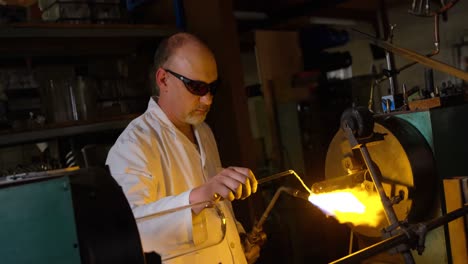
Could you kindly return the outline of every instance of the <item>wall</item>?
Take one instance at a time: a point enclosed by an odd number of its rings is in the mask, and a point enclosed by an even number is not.
[[[390,23],[394,23],[398,24],[395,33],[395,44],[417,51],[423,54],[429,53],[433,48],[433,19],[416,17],[409,14],[405,11],[409,7],[405,6],[392,9],[389,12],[389,17]],[[454,66],[458,64],[457,60],[454,58],[453,45],[460,42],[462,35],[468,35],[468,25],[466,22],[466,17],[468,14],[468,1],[459,1],[448,13],[448,22],[443,22],[441,18],[440,27],[440,53],[434,58],[438,60]],[[420,85],[424,83],[423,67],[419,65],[402,73],[399,79],[411,85]],[[444,73],[438,72],[434,72],[435,84],[437,84],[444,80],[455,80],[454,78]],[[403,65],[404,61],[398,57],[396,61],[399,66]]]
[[[297,111],[297,106],[294,100],[291,83],[291,79],[294,74],[302,70],[302,58],[297,31],[255,31],[256,56],[258,64],[257,72],[262,86],[267,112],[266,116],[270,122],[276,122],[277,128],[270,123],[265,134],[265,145],[266,153],[271,154],[271,158],[273,170],[280,170],[293,169],[302,176],[305,171]],[[267,110],[270,105],[269,100],[275,100],[274,104],[278,115],[274,116],[274,109]],[[271,95],[268,95],[267,91],[271,91]]]
[[[245,86],[248,86],[260,83],[259,76],[258,77],[257,63],[255,54],[254,50],[253,50],[249,52],[245,52],[241,54],[242,66],[243,70],[244,82]]]
[[[388,14],[390,24],[396,24],[394,35],[394,44],[424,54],[430,53],[434,47],[434,41],[433,32],[434,22],[432,18],[417,17],[408,13],[410,4],[409,0],[407,4],[389,9]],[[465,20],[468,15],[468,1],[459,1],[448,13],[448,19],[447,23],[440,19],[440,53],[433,58],[453,66],[459,67],[459,61],[455,59],[453,45],[460,42],[463,36],[468,36],[468,25]],[[368,42],[363,36],[358,33],[352,31],[351,28],[356,28],[372,35],[376,35],[370,24],[365,24],[361,23],[347,28],[350,33],[351,41],[346,45],[337,48],[329,49],[329,51],[350,51],[353,58],[352,72],[354,76],[370,74],[373,62],[379,70],[386,65],[384,60],[373,61]],[[424,67],[420,65],[416,65],[403,72],[398,76],[398,80],[400,87],[404,83],[410,88],[417,86],[424,87]],[[435,84],[440,86],[441,82],[450,80],[455,83],[460,81],[444,73],[434,71]],[[398,69],[409,62],[397,56],[394,57]],[[385,82],[377,93],[377,97],[386,93],[389,84]]]

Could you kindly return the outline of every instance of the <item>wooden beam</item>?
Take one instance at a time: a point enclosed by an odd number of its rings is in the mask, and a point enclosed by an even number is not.
[[[212,110],[209,115],[207,121],[212,128],[216,138],[223,166],[241,166],[248,167],[255,171],[255,158],[254,153],[251,149],[254,143],[250,128],[247,98],[243,80],[243,74],[238,34],[231,0],[185,0],[184,6],[188,31],[196,34],[204,40],[213,51],[216,57],[218,65],[218,76],[222,80],[221,87],[215,97]],[[259,207],[259,199],[248,199],[244,201],[235,202],[236,216],[245,226],[247,230],[252,226],[255,220],[255,207]]]
[[[232,8],[232,1],[222,0],[202,0],[192,1],[188,0],[183,3],[186,14],[188,32],[194,33],[202,38],[214,52],[218,63],[218,75],[222,81],[222,85],[215,98],[213,110],[209,115],[209,122],[214,131],[217,138],[221,156],[224,165],[237,165],[253,167],[252,161],[254,160],[249,149],[253,140],[251,134],[248,116],[247,97],[243,81],[243,72],[242,68],[238,34]]]

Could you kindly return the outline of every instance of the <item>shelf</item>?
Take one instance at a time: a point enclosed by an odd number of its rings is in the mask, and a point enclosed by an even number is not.
[[[115,119],[97,122],[89,122],[79,121],[53,125],[43,129],[24,131],[17,131],[11,130],[4,132],[0,132],[0,147],[11,146],[11,145],[27,143],[38,142],[53,138],[71,136],[81,134],[99,132],[120,129],[124,129],[132,120],[139,115],[132,114],[123,116],[118,119]]]
[[[170,26],[150,24],[76,24],[54,23],[18,23],[14,24],[0,25],[0,58],[4,59],[11,58],[38,57],[84,57],[89,56],[93,57],[111,55],[126,55],[137,52],[155,49],[161,38],[168,36],[174,33],[178,32],[177,28]]]
[[[0,38],[97,38],[120,37],[164,37],[172,34],[178,32],[177,28],[171,26],[147,24],[77,24],[55,23],[14,23],[0,26]]]

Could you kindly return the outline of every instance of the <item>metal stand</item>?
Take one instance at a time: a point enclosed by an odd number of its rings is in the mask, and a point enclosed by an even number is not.
[[[449,213],[446,215],[424,223],[420,223],[409,227],[405,232],[386,239],[369,247],[368,247],[330,263],[333,264],[357,263],[372,256],[390,249],[402,244],[406,244],[411,246],[411,248],[416,248],[419,254],[421,255],[425,248],[425,239],[427,232],[443,225],[458,218],[468,214],[468,206],[466,203],[465,206],[461,208]]]
[[[390,224],[389,228],[384,229],[384,236],[388,237],[400,233],[406,233],[405,227],[401,225],[394,211],[392,202],[387,196],[383,188],[380,176],[375,168],[365,143],[359,142],[355,135],[355,134],[359,137],[368,138],[372,136],[374,124],[372,118],[370,118],[366,108],[354,108],[344,113],[341,122],[341,127],[345,132],[350,144],[353,149],[359,149],[367,167],[370,175],[381,199],[386,217]],[[404,246],[397,249],[403,256],[406,264],[415,264],[414,260],[409,248]]]

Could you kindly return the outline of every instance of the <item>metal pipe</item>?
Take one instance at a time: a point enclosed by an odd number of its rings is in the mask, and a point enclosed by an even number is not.
[[[272,199],[263,214],[259,221],[254,225],[252,229],[247,235],[247,239],[251,245],[263,245],[267,239],[266,235],[263,231],[263,223],[267,220],[268,216],[276,203],[281,193],[285,192],[295,197],[301,198],[308,201],[309,193],[302,192],[298,190],[292,188],[281,186],[275,193]]]
[[[272,199],[266,209],[262,215],[262,216],[258,222],[255,226],[256,231],[257,230],[262,230],[262,227],[267,218],[277,201],[282,192],[284,192],[292,196],[300,198],[308,201],[309,194],[292,188],[288,187],[281,186],[275,193]]]
[[[444,216],[431,220],[424,224],[427,229],[428,230],[432,230],[443,225],[460,217],[468,215],[468,204],[467,202],[464,206],[449,213]]]
[[[289,170],[281,172],[280,172],[258,180],[257,183],[258,185],[278,179],[282,177],[290,175],[294,175],[304,188],[305,189],[309,192],[307,193],[311,193],[311,191],[309,187],[307,187],[303,181],[297,173],[293,170]]]
[[[285,171],[268,176],[260,179],[257,182],[258,185],[275,180],[281,178],[285,176],[292,175],[294,174],[294,171],[292,170],[288,170],[286,171]]]
[[[425,56],[430,57],[437,55],[440,51],[440,40],[439,21],[439,16],[437,15],[435,16],[434,17],[434,50],[430,53]],[[417,62],[413,62],[403,66],[399,69],[397,71],[398,73],[407,69],[419,63]]]
[[[350,236],[348,248],[348,254],[352,254],[353,248],[354,233],[352,229],[350,232]]]
[[[388,76],[390,91],[390,93],[393,97],[397,91],[398,85],[396,74],[392,74],[396,68],[393,54],[387,51],[386,52],[385,56],[386,58],[387,68],[390,74],[390,76]],[[395,26],[396,25],[391,25],[390,28],[390,32],[388,42],[391,43],[393,42],[393,33]],[[390,107],[386,109],[390,112]]]
[[[141,217],[137,217],[136,220],[137,223],[141,222],[179,211],[186,209],[193,208],[198,206],[202,206],[206,208],[212,208],[220,200],[216,199],[213,201],[204,201],[174,208],[162,211],[152,214]],[[273,198],[259,222],[261,226],[265,220],[275,203],[281,193],[282,192],[286,192],[293,196],[298,197],[300,195],[304,196],[300,191],[290,188],[284,187],[280,187],[275,194]],[[299,178],[294,170],[289,170],[280,172],[258,180],[257,183],[259,185],[290,175],[295,175],[300,181],[303,184],[302,180]],[[308,196],[304,199],[308,200]],[[310,193],[309,189],[306,188],[309,192]]]
[[[390,226],[398,227],[399,222],[397,217],[393,209],[393,204],[387,196],[383,187],[380,177],[375,168],[367,148],[365,144],[359,144],[350,127],[346,121],[342,126],[352,147],[358,147],[361,153],[370,175],[375,186],[378,192],[381,199],[386,217],[390,224]],[[408,249],[404,249],[401,253],[403,255],[406,264],[411,264],[415,263],[413,257]]]
[[[375,44],[387,50],[403,57],[407,59],[421,63],[421,64],[436,70],[442,71],[443,72],[468,81],[468,73],[456,68],[452,66],[436,60],[432,59],[420,54],[410,50],[396,46],[392,44],[380,41],[377,41]]]
[[[329,179],[314,183],[311,188],[312,192],[316,194],[330,192],[341,189],[353,188],[358,185],[362,184],[365,180],[365,175],[368,170],[361,170],[359,171],[353,172],[342,176],[336,177]]]
[[[395,54],[399,55],[404,58],[420,63],[428,67],[454,76],[464,80],[468,81],[468,72],[465,72],[452,66],[436,60],[427,57],[423,55],[418,53],[395,45],[375,38],[365,33],[356,30],[364,35],[373,42],[373,44]]]
[[[390,226],[396,226],[399,224],[398,219],[393,208],[393,204],[387,196],[380,180],[380,175],[377,174],[367,148],[365,144],[361,144],[359,148],[364,159],[370,175],[378,192],[382,202],[386,216],[390,223]],[[413,257],[409,249],[404,249],[401,253],[403,257],[406,264],[414,264],[415,262]]]
[[[382,252],[389,250],[403,243],[418,241],[420,242],[421,238],[425,237],[427,231],[429,231],[439,227],[453,220],[468,214],[468,204],[465,204],[464,207],[460,208],[445,215],[429,221],[412,226],[408,232],[399,234],[384,240],[366,248],[360,250],[354,253],[340,259],[334,261],[329,264],[358,263],[363,260]]]
[[[420,0],[419,5],[419,7],[418,12],[421,13],[422,13],[423,5],[423,0]]]
[[[423,1],[425,0],[421,0],[419,3],[418,12],[414,12],[413,8],[409,10],[409,13],[417,16],[428,17],[437,16],[435,15],[440,15],[446,12],[456,4],[459,0],[453,0],[446,4],[444,3],[446,2],[441,0],[442,4],[442,6],[439,10],[432,12],[431,13],[430,8],[425,8],[425,12],[423,12]]]
[[[436,55],[440,53],[440,39],[439,20],[439,16],[434,16],[434,50],[430,53],[425,56],[430,57],[431,57]],[[391,74],[395,73],[399,73],[419,63],[417,62],[412,62],[405,65],[391,73]],[[390,79],[390,77],[384,76],[384,77],[377,80],[376,79],[377,84],[387,80],[388,79]],[[372,37],[367,34],[363,32],[356,30],[355,31],[357,32],[369,36],[367,37]]]
[[[398,223],[398,219],[393,209],[392,204],[390,200],[387,196],[383,187],[381,180],[374,167],[367,148],[365,145],[361,145],[359,148],[364,159],[366,165],[369,171],[369,173],[372,179],[381,199],[387,219],[391,225]]]
[[[340,259],[330,262],[330,264],[343,264],[348,263],[353,264],[358,263],[361,261],[377,254],[393,248],[397,246],[402,243],[406,242],[408,238],[407,238],[405,234],[400,234],[384,240],[373,245],[358,251],[354,253]]]
[[[191,208],[199,206],[203,206],[205,208],[211,208],[215,206],[215,201],[204,201],[196,203],[187,205],[169,209],[158,212],[140,217],[135,218],[137,223],[143,222],[151,219],[159,217],[176,212],[187,209],[191,209]]]
[[[411,11],[414,12],[416,7],[416,1],[418,0],[413,0],[412,3],[411,7]]]
[[[438,54],[440,50],[439,46],[440,40],[439,20],[439,15],[435,15],[434,18],[434,42],[435,50],[430,54],[434,55]]]
[[[23,182],[41,179],[44,178],[60,177],[67,173],[73,172],[78,170],[81,168],[78,166],[74,166],[72,167],[71,167],[60,169],[40,171],[36,171],[20,173],[16,173],[2,177],[0,177],[0,188],[4,185],[15,184],[13,183],[19,182]]]
[[[282,192],[286,192],[288,188],[283,186],[276,191],[272,199],[265,210],[260,219],[256,225],[257,228],[261,228],[263,225],[274,206],[279,197]]]
[[[391,73],[389,77],[388,78],[389,82],[390,92],[391,95],[395,95],[396,90],[397,86],[396,81],[396,74],[395,77],[392,73],[395,68],[394,66],[394,62],[393,60],[390,52],[386,51],[386,55],[385,53],[386,58],[387,68],[390,73]]]
[[[161,261],[167,261],[174,258],[191,253],[213,246],[220,244],[224,240],[226,233],[226,225],[227,223],[226,218],[222,210],[217,205],[216,201],[205,201],[201,202],[178,207],[162,211],[152,214],[141,217],[135,218],[137,223],[139,223],[173,213],[192,208],[198,206],[202,206],[202,205],[206,208],[213,208],[219,216],[220,220],[220,227],[222,234],[219,240],[213,243],[203,244],[199,247],[195,246],[190,248],[186,250],[172,252],[166,255],[165,254]]]
[[[436,14],[440,14],[444,13],[454,6],[459,0],[452,0],[452,1],[446,4],[440,9],[436,12]]]
[[[70,101],[72,113],[72,117],[75,121],[79,119],[77,108],[77,104],[74,89],[72,84],[68,84],[69,91],[70,97]]]

